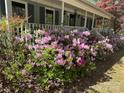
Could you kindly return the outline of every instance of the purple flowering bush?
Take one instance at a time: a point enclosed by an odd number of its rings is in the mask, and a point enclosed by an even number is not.
[[[37,30],[33,35],[29,33],[25,33],[20,37],[14,34],[12,35],[12,39],[11,43],[12,45],[10,49],[12,51],[10,56],[11,56],[9,60],[3,59],[8,62],[7,63],[3,63],[1,73],[5,83],[5,84],[1,87],[11,89],[8,91],[15,92],[34,92],[39,93],[43,90],[45,89],[46,90],[54,88],[64,84],[66,82],[70,82],[74,80],[79,77],[82,77],[88,74],[95,69],[95,63],[94,63],[97,59],[102,57],[111,53],[113,53],[113,47],[109,39],[106,38],[101,40],[95,36],[89,31],[82,31],[84,32],[74,30],[74,31],[69,32],[57,31],[49,31]],[[7,84],[13,87],[4,86]],[[6,55],[8,55],[7,52]]]

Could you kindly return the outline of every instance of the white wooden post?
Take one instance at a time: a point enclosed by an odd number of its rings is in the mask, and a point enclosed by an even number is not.
[[[84,27],[86,27],[87,23],[87,11],[85,11],[85,20]]]
[[[94,28],[95,16],[95,14],[93,14],[92,25],[92,30]]]
[[[26,1],[25,5],[25,9],[26,15],[25,13],[27,24],[28,22],[28,5]]]
[[[64,20],[64,1],[62,0],[62,4],[61,17],[61,26],[63,26]]]
[[[5,0],[5,7],[6,19],[7,30],[10,31],[9,22],[9,15],[8,4],[8,0]]]

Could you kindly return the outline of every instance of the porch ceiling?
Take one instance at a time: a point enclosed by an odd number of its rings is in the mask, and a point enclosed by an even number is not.
[[[93,13],[100,16],[110,19],[112,18],[112,15],[109,13],[97,7],[89,2],[85,0],[63,0],[64,2],[71,5],[79,8],[83,10],[85,10],[89,12]]]
[[[108,19],[111,19],[113,16],[109,13],[97,7],[89,2],[85,0],[28,0],[26,1],[31,1],[43,4],[49,6],[61,9],[61,1],[62,1],[66,2],[64,3],[74,7],[78,8],[78,9],[87,11],[91,13],[93,13],[97,15],[101,16]],[[66,7],[64,8],[68,10],[69,8],[69,7]],[[71,10],[73,8],[71,7],[70,7]]]

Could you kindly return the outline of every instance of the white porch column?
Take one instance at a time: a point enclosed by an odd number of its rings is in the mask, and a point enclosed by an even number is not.
[[[92,28],[94,28],[95,16],[95,14],[93,14],[92,24]]]
[[[28,3],[26,1],[25,6],[25,7],[26,15],[25,13],[27,24],[28,22]]]
[[[62,0],[62,4],[61,17],[61,26],[63,26],[64,20],[64,0]]]
[[[9,23],[9,18],[11,15],[11,9],[12,11],[11,7],[12,9],[11,5],[11,1],[9,0],[5,0],[5,10],[7,22],[7,30],[9,31],[10,30]]]
[[[85,11],[85,20],[84,27],[86,27],[87,23],[87,11]]]

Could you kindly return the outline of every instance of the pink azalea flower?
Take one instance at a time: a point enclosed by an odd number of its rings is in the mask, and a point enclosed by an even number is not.
[[[60,53],[64,53],[64,50],[62,49],[55,49]]]
[[[85,44],[83,43],[80,45],[79,46],[80,49],[84,49]]]
[[[21,38],[17,36],[16,35],[15,39],[17,43],[25,41],[24,40],[24,38]]]
[[[24,39],[27,41],[32,39],[32,35],[28,33],[24,35]]]
[[[24,68],[21,72],[22,75],[26,75],[27,73],[27,72]]]
[[[43,41],[42,40],[41,38],[37,38],[36,40],[35,38],[35,42],[38,44],[39,44]]]
[[[80,38],[77,39],[77,43],[79,46],[80,42]]]
[[[66,35],[65,38],[69,39],[69,35]]]
[[[52,42],[51,45],[55,48],[57,48],[57,43],[59,42],[56,41],[54,42]]]
[[[65,61],[62,59],[60,59],[56,61],[57,64],[63,66],[65,65]]]
[[[84,49],[89,50],[90,47],[88,45],[84,45]]]
[[[38,29],[40,30],[38,30],[34,33],[42,35],[46,32],[45,31]]]
[[[35,50],[40,49],[44,48],[43,47],[42,45],[34,45],[33,47]]]
[[[42,44],[48,43],[51,39],[51,37],[49,36],[45,37],[43,37],[41,43]]]
[[[90,32],[88,31],[84,31],[82,34],[86,36],[89,36],[90,34]]]
[[[36,53],[36,57],[39,58],[43,57],[42,56],[42,54],[40,53]]]
[[[96,56],[97,52],[92,48],[91,47],[90,51],[93,56]]]
[[[110,44],[106,43],[105,45],[107,49],[108,49],[113,52],[113,46]]]
[[[62,54],[58,54],[56,58],[57,59],[58,59],[62,58]]]
[[[80,44],[80,38],[76,39],[75,37],[73,40],[73,46],[76,46]]]
[[[35,63],[33,62],[29,63],[32,65],[33,68],[35,65]]]
[[[124,40],[124,37],[119,38],[122,40]]]
[[[77,42],[75,38],[73,40],[73,46],[76,46],[77,44]]]
[[[26,48],[30,50],[34,48],[33,47],[32,45],[25,45]]]

